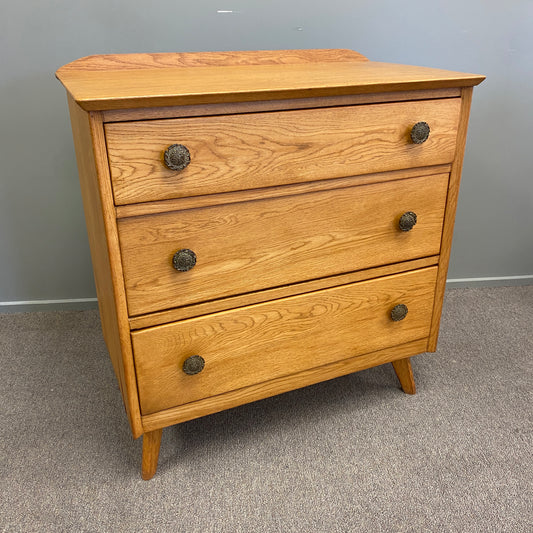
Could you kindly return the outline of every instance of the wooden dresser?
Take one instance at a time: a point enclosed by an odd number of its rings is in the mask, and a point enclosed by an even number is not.
[[[281,51],[110,55],[85,57],[59,69],[56,74],[67,90],[103,330],[134,438],[143,436],[142,476],[148,480],[156,471],[162,428],[208,414],[391,361],[405,393],[416,392],[409,357],[436,348],[472,91],[484,76],[433,69],[373,62],[350,50],[293,50]]]

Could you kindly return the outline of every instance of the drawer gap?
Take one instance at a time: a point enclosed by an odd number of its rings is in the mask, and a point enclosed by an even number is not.
[[[141,216],[206,207],[285,197],[295,195],[343,188],[427,176],[437,176],[441,174],[449,174],[452,165],[445,164],[391,171],[373,174],[364,174],[311,182],[303,182],[295,184],[260,188],[222,193],[203,195],[126,205],[115,205],[116,215],[119,219]]]
[[[241,294],[225,298],[216,299],[186,306],[173,308],[143,315],[133,316],[129,318],[130,329],[133,331],[149,327],[227,310],[240,308],[255,304],[311,292],[315,292],[324,289],[385,276],[395,273],[412,271],[438,264],[439,255],[433,255],[401,263],[397,263],[313,280]]]
[[[144,108],[134,109],[121,109],[104,111],[104,123],[137,121],[141,120],[156,120],[166,118],[177,118],[215,116],[229,114],[241,114],[285,110],[296,109],[309,109],[327,107],[343,107],[376,103],[391,103],[412,100],[418,100],[447,99],[460,97],[460,89],[455,88],[420,91],[405,91],[339,96],[277,100],[264,100],[252,102],[240,102],[219,104],[187,105],[171,107]]]

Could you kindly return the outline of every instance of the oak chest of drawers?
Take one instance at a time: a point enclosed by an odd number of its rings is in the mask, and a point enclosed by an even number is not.
[[[114,366],[134,438],[143,435],[142,477],[149,479],[156,471],[162,428],[170,425],[376,365],[392,362],[404,392],[415,393],[410,357],[436,348],[472,90],[484,77],[470,74],[372,62],[350,50],[296,50],[286,51],[183,54],[135,54],[86,57],[62,67],[56,74],[67,90],[104,336]]]

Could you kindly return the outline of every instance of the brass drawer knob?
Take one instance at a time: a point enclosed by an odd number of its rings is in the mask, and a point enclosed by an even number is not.
[[[197,260],[196,255],[193,250],[187,249],[181,249],[176,252],[173,257],[173,267],[178,271],[185,272],[191,270],[195,265]]]
[[[429,125],[425,122],[418,122],[412,127],[410,135],[413,143],[417,144],[421,144],[425,142],[428,138],[430,133],[430,129]]]
[[[408,312],[408,309],[406,305],[402,304],[397,304],[391,311],[391,319],[394,321],[399,321],[403,320],[406,316]]]
[[[203,369],[205,365],[205,361],[200,355],[194,355],[189,357],[184,361],[182,369],[185,374],[190,375],[194,375],[200,373]]]
[[[179,171],[185,169],[189,164],[191,159],[189,151],[186,146],[179,144],[173,144],[166,149],[164,153],[164,162],[167,167],[172,170]]]
[[[416,225],[417,221],[417,214],[411,211],[407,211],[400,217],[399,224],[399,229],[405,232],[409,231]]]

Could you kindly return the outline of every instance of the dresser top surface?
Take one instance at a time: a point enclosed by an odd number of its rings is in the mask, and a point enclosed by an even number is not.
[[[267,100],[432,89],[472,86],[480,83],[485,78],[479,75],[429,68],[369,61],[365,56],[351,50],[333,49],[329,50],[291,50],[269,51],[178,53],[98,55],[81,58],[58,69],[56,75],[79,105],[86,110],[101,110]]]

